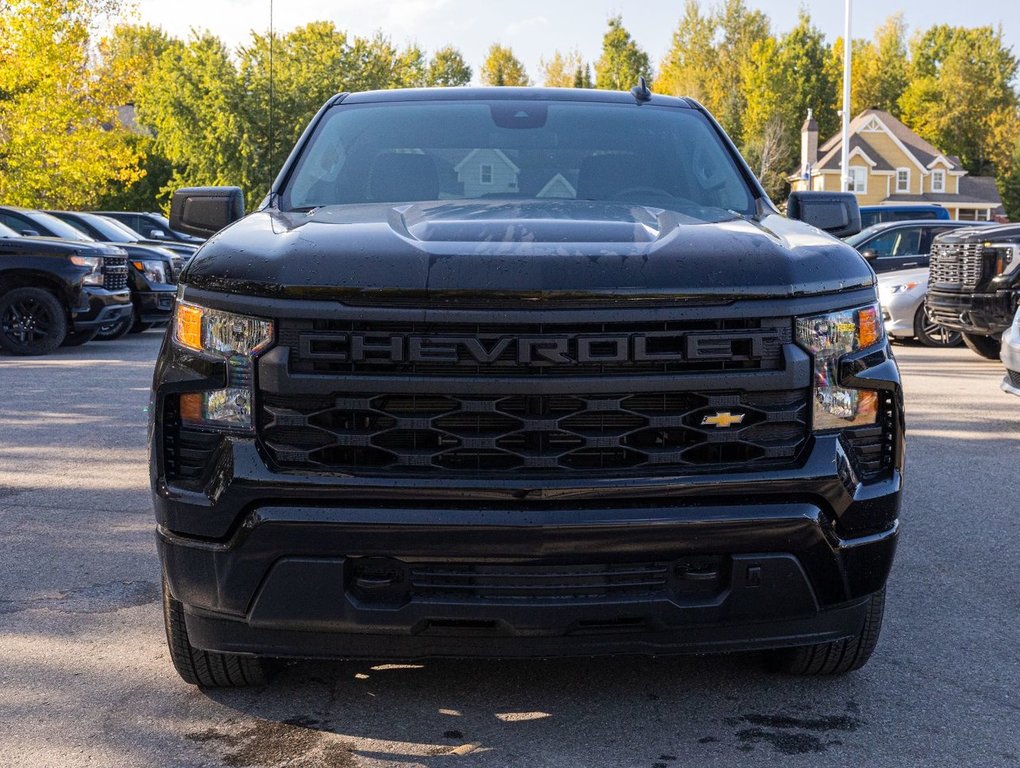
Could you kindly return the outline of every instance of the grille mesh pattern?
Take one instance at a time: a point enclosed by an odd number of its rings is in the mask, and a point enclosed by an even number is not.
[[[1020,387],[1020,371],[1010,370],[1012,369],[1007,369],[1008,374],[1012,385],[1016,387]]]
[[[929,288],[935,290],[967,290],[976,288],[981,282],[983,271],[983,255],[984,248],[982,244],[944,244],[938,243],[933,246],[930,259]]]
[[[732,465],[793,463],[807,439],[808,390],[749,393],[661,393],[608,396],[566,395],[462,396],[450,395],[357,395],[332,398],[318,398],[263,395],[260,435],[271,455],[280,465],[338,470],[377,469],[392,471],[471,472],[544,471],[607,471],[659,472],[671,468],[717,468]],[[702,422],[723,413],[743,416],[741,423],[721,428]]]
[[[116,291],[127,287],[128,279],[128,272],[127,261],[125,258],[113,257],[104,257],[104,263],[103,270],[104,278],[103,287],[108,290]]]

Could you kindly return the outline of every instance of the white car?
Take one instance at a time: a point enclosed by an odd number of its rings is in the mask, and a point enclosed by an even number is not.
[[[1020,308],[1018,308],[1013,324],[1002,334],[1001,351],[1001,359],[1006,368],[1006,373],[1001,386],[1004,391],[1015,395],[1020,396]]]
[[[878,274],[878,290],[887,334],[892,338],[917,338],[921,344],[931,347],[949,347],[959,345],[962,339],[961,335],[935,323],[928,314],[924,301],[928,284],[928,267]]]

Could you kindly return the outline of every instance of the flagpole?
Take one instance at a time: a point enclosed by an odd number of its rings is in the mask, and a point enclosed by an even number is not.
[[[849,131],[851,103],[851,74],[852,48],[851,25],[851,12],[852,0],[845,0],[844,41],[843,101],[842,108],[842,136],[841,159],[841,178],[842,190],[847,192],[849,185]]]

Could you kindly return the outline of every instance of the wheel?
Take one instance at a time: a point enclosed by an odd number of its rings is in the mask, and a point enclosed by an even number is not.
[[[83,345],[95,339],[99,333],[99,328],[96,328],[80,331],[71,331],[67,333],[61,346],[68,347],[74,347]]]
[[[998,361],[1000,358],[1000,351],[1001,341],[999,337],[995,336],[988,336],[962,333],[963,343],[972,351],[984,358]]]
[[[787,649],[772,652],[775,665],[780,671],[797,675],[839,675],[859,669],[867,663],[878,643],[884,611],[885,588],[869,597],[865,620],[861,630],[856,637],[837,641]]]
[[[182,603],[172,598],[164,578],[162,587],[164,620],[168,645],[172,662],[177,672],[185,682],[203,687],[239,687],[263,685],[267,680],[261,659],[230,654],[215,653],[194,648],[189,642]]]
[[[914,335],[923,346],[930,347],[955,347],[961,343],[961,334],[938,324],[931,317],[924,303],[922,303],[915,314],[914,323]]]
[[[41,288],[24,287],[12,289],[0,297],[0,347],[16,355],[43,355],[51,353],[61,345],[67,333],[68,320],[62,305],[54,295]]]
[[[97,333],[96,338],[102,341],[110,341],[118,339],[124,336],[132,329],[134,322],[134,316],[133,313],[124,316],[115,321],[100,326]]]

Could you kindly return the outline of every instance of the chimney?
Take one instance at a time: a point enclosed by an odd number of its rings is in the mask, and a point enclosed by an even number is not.
[[[813,117],[812,110],[809,108],[806,120],[802,127],[801,140],[802,138],[801,155],[801,173],[806,178],[810,176],[810,171],[817,162],[818,158],[818,127],[817,123]]]

